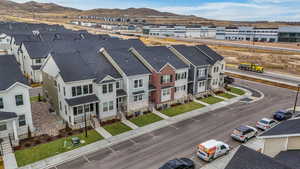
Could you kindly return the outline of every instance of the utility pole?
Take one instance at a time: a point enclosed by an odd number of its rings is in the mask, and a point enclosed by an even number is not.
[[[296,110],[297,102],[300,88],[300,84],[298,84],[297,87],[297,92],[294,105],[293,113],[295,114]]]

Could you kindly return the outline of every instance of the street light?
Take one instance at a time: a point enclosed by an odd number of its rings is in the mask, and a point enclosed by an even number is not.
[[[296,110],[296,107],[299,93],[300,88],[300,84],[298,84],[297,87],[297,92],[294,105],[293,113],[295,114]]]

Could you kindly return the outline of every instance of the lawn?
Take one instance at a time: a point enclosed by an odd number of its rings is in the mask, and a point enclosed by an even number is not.
[[[148,113],[148,114],[143,115],[130,119],[130,121],[140,127],[142,127],[155,122],[162,120],[162,118],[152,113]]]
[[[39,161],[55,155],[75,149],[89,144],[97,141],[102,139],[104,138],[100,135],[94,130],[90,130],[89,132],[88,130],[88,137],[85,137],[85,133],[83,133],[76,135],[67,137],[67,144],[65,144],[65,138],[63,138],[47,143],[38,145],[34,147],[26,149],[21,150],[17,150],[15,153],[16,160],[19,167]],[[77,146],[73,146],[71,142],[71,138],[73,137],[76,136],[85,141],[85,143],[83,143]]]
[[[32,96],[31,98],[30,96],[30,101],[33,102],[38,102],[38,100],[39,96]],[[43,100],[43,96],[40,96],[40,99]]]
[[[230,99],[231,99],[235,97],[237,97],[233,95],[228,93],[222,93],[217,95],[225,98]]]
[[[224,101],[225,100],[216,97],[210,96],[209,97],[201,99],[197,99],[200,101],[204,102],[208,104],[213,104]]]
[[[245,93],[245,91],[237,88],[231,87],[230,87],[228,91],[238,95],[244,95]]]
[[[194,102],[190,102],[190,103],[179,105],[172,107],[166,109],[161,111],[160,112],[166,115],[171,117],[187,112],[205,107],[204,105]]]
[[[128,126],[126,125],[121,122],[118,122],[108,125],[102,127],[110,133],[110,134],[114,136],[128,131],[133,130]]]

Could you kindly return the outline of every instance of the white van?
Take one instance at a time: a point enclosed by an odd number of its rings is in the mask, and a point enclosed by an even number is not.
[[[223,142],[214,140],[211,140],[207,141],[198,145],[197,148],[197,154],[199,158],[204,160],[207,161],[211,161],[217,158],[226,154],[230,151],[230,146],[227,144]]]

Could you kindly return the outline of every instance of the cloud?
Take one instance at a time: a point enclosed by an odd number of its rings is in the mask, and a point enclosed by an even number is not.
[[[300,15],[299,17],[300,10],[299,6],[287,6],[280,4],[260,3],[250,2],[246,3],[226,2],[215,2],[213,3],[204,3],[197,6],[191,7],[188,6],[184,7],[166,7],[160,8],[160,10],[170,12],[174,12],[183,14],[194,15],[201,17],[210,18],[210,19],[227,20],[245,21],[266,20],[276,21],[280,20],[287,21],[285,20],[295,21],[300,20]],[[261,1],[271,1],[271,0],[258,0]],[[277,0],[278,1],[285,1],[283,0]],[[272,1],[277,1],[273,0]]]

